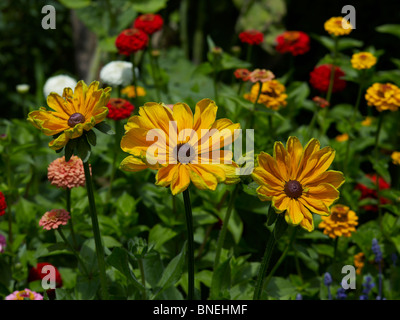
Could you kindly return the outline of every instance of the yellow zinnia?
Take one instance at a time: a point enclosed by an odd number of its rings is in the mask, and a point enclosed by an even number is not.
[[[400,106],[400,88],[393,84],[389,83],[384,84],[380,83],[375,83],[370,87],[366,90],[365,98],[369,106],[375,106],[378,111],[381,112],[387,110],[393,111],[397,111]]]
[[[127,96],[129,98],[135,98],[136,96],[135,89],[136,88],[132,85],[126,87],[121,90],[121,94],[123,94]],[[137,95],[138,96],[144,96],[146,95],[146,91],[143,87],[139,86],[136,87]]]
[[[358,218],[355,212],[347,206],[339,204],[337,204],[331,207],[331,215],[326,217],[322,217],[322,221],[319,225],[319,228],[324,229],[323,232],[330,237],[334,239],[334,238],[342,236],[346,237],[350,237],[352,232],[356,231],[355,227],[358,225]]]
[[[352,26],[347,20],[342,17],[332,17],[324,23],[324,29],[330,34],[336,36],[348,35],[352,30]],[[343,25],[344,26],[346,27],[344,29]]]
[[[365,264],[365,256],[363,252],[360,252],[354,256],[354,265],[356,268],[356,274],[360,275]]]
[[[173,195],[185,191],[191,182],[199,189],[215,190],[218,183],[235,183],[240,180],[236,175],[237,165],[232,161],[232,152],[221,148],[231,144],[237,136],[235,130],[240,128],[240,124],[235,124],[227,119],[216,120],[217,107],[211,99],[204,99],[196,104],[194,116],[189,106],[184,103],[175,103],[172,109],[157,103],[147,103],[139,109],[139,115],[132,116],[125,127],[126,132],[121,141],[121,149],[130,154],[120,164],[121,169],[134,172],[149,168],[157,170],[156,179],[156,185],[170,188]],[[150,136],[157,136],[156,142]]]
[[[400,165],[400,152],[396,151],[394,151],[393,153],[392,151],[391,157],[393,164],[398,165]]]
[[[331,164],[335,156],[335,151],[330,147],[325,147],[321,149],[319,141],[315,139],[310,139],[304,150],[299,140],[295,137],[289,137],[286,144],[286,150],[282,142],[275,142],[273,157],[266,153],[262,152],[258,155],[258,165],[254,170],[252,174],[253,179],[260,185],[257,189],[257,193],[261,201],[270,201],[276,212],[281,213],[285,212],[285,219],[287,223],[294,225],[298,225],[311,232],[314,228],[312,213],[323,215],[329,215],[330,211],[329,207],[338,199],[339,195],[338,189],[344,182],[344,177],[341,172],[332,170],[326,171]]]
[[[47,98],[47,104],[53,110],[47,110],[43,107],[36,111],[30,112],[27,120],[43,132],[46,136],[54,136],[54,139],[49,143],[49,147],[54,150],[58,150],[64,147],[70,139],[74,139],[80,137],[85,131],[89,131],[97,124],[103,121],[106,117],[108,113],[108,109],[106,105],[110,97],[111,88],[99,89],[99,82],[93,81],[88,88],[84,81],[79,81],[73,92],[71,88],[64,88],[62,98],[59,94],[52,92]]]
[[[377,60],[377,58],[372,54],[368,52],[359,52],[361,53],[356,53],[352,55],[351,62],[353,68],[358,70],[365,69],[369,69],[376,64]]]
[[[258,96],[257,102],[260,104],[264,104],[267,108],[274,110],[278,110],[282,107],[287,106],[287,100],[286,102],[287,94],[285,93],[286,87],[277,80],[270,80],[262,83],[261,92],[258,98],[260,83],[258,82],[253,85],[250,93],[244,94],[244,98],[254,103]]]

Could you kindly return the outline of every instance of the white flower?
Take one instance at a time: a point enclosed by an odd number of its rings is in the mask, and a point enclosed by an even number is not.
[[[29,84],[18,84],[16,87],[17,92],[21,94],[24,94],[28,92],[30,88]]]
[[[66,75],[56,75],[58,76],[50,77],[46,82],[43,89],[45,98],[47,100],[47,96],[52,92],[54,92],[62,96],[64,88],[70,87],[68,88],[74,89],[77,84],[77,81],[71,77]]]
[[[100,80],[114,87],[119,86],[124,86],[129,85],[132,80],[133,76],[133,66],[131,62],[121,61],[112,61],[107,64],[101,69],[100,74]]]

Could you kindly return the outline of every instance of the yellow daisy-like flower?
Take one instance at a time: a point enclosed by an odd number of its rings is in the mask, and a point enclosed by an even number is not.
[[[377,58],[372,54],[368,52],[359,52],[361,53],[356,53],[352,55],[351,62],[353,68],[358,70],[365,69],[369,69],[376,64],[377,60]]]
[[[370,87],[366,90],[365,98],[369,106],[375,106],[378,111],[381,112],[387,110],[393,111],[397,111],[400,106],[400,88],[393,84],[389,83],[384,84],[380,83],[375,83]]]
[[[346,133],[344,133],[335,137],[335,140],[339,142],[344,142],[348,140],[349,139],[349,135]]]
[[[227,119],[216,120],[217,107],[211,99],[204,99],[196,104],[194,116],[189,106],[184,103],[175,103],[172,109],[157,103],[147,103],[139,109],[139,114],[130,118],[125,128],[126,132],[121,141],[121,149],[130,155],[121,162],[120,169],[135,172],[148,168],[157,170],[156,179],[156,185],[170,188],[173,195],[185,191],[191,182],[199,189],[215,190],[219,182],[229,184],[239,182],[239,178],[236,174],[237,165],[232,161],[232,152],[220,149],[230,144],[238,137],[236,129],[240,129],[240,124],[235,124]]]
[[[121,90],[121,94],[122,94],[126,95],[129,98],[135,98],[136,96],[135,91],[135,87],[132,85],[126,87]],[[136,88],[137,92],[137,96],[145,96],[146,94],[146,90],[142,87],[141,86],[137,86]]]
[[[350,237],[352,233],[356,231],[355,227],[358,225],[358,218],[355,212],[353,211],[347,206],[339,204],[337,204],[331,207],[331,216],[322,217],[322,221],[319,225],[319,228],[324,229],[324,234],[325,234],[334,239],[334,238],[342,236],[345,237]]]
[[[342,17],[332,17],[324,23],[324,29],[330,34],[336,36],[348,35],[352,30],[352,26],[347,20]]]
[[[263,83],[261,89],[261,93],[259,97],[257,102],[260,104],[264,104],[267,108],[274,110],[278,110],[282,107],[287,105],[286,97],[287,98],[286,90],[285,86],[276,80],[271,80]],[[244,98],[254,103],[256,101],[259,91],[260,85],[259,81],[252,86],[250,93],[244,94]]]
[[[343,174],[341,172],[332,170],[326,171],[331,164],[335,156],[335,151],[330,147],[325,147],[321,149],[319,141],[315,139],[311,139],[304,149],[297,137],[289,137],[286,144],[286,150],[282,142],[275,142],[273,157],[266,153],[262,152],[258,155],[258,165],[254,170],[251,177],[260,185],[257,189],[257,193],[261,201],[270,201],[276,212],[280,213],[284,212],[286,222],[293,225],[299,225],[306,230],[312,231],[314,228],[312,213],[323,215],[329,215],[330,211],[329,207],[338,199],[339,195],[338,189],[345,181]]]
[[[400,152],[396,151],[394,151],[393,153],[392,151],[391,157],[393,164],[398,165],[400,165]]]
[[[360,275],[365,264],[365,256],[363,252],[360,252],[354,256],[354,265],[356,268],[356,274]]]
[[[108,109],[106,105],[110,97],[111,88],[99,89],[99,82],[93,81],[88,88],[84,81],[79,81],[73,92],[71,88],[64,88],[62,97],[56,93],[52,92],[47,98],[47,104],[54,111],[50,111],[43,107],[36,111],[30,112],[27,120],[43,132],[46,136],[55,136],[53,140],[49,143],[49,147],[54,150],[58,150],[64,147],[70,139],[74,139],[80,137],[85,131],[89,131],[97,124],[103,121],[106,117],[108,113]]]

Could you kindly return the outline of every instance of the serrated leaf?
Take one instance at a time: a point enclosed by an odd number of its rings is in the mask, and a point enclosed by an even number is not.
[[[229,299],[230,294],[229,292],[231,285],[231,270],[230,263],[231,259],[229,258],[219,265],[213,274],[211,286],[210,291],[210,300]]]
[[[159,281],[157,287],[161,288],[157,292],[151,299],[152,300],[157,298],[162,292],[176,283],[180,278],[183,272],[183,268],[185,265],[187,246],[186,240],[181,251],[177,256],[173,258],[164,270],[160,280]]]

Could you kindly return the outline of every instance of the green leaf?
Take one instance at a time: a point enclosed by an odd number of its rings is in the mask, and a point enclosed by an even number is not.
[[[128,256],[129,254],[124,248],[120,247],[115,247],[107,258],[106,261],[109,265],[113,267],[119,271],[126,277],[128,281],[138,289],[142,291],[144,290],[144,288],[142,284],[138,281],[131,269],[129,263],[129,258]]]
[[[153,243],[155,244],[154,249],[157,250],[166,242],[176,236],[177,232],[170,228],[165,227],[160,224],[157,224],[150,230],[149,235],[148,242],[149,244]]]
[[[210,299],[213,300],[228,299],[230,298],[231,276],[231,269],[230,264],[231,258],[229,258],[218,266],[216,270],[214,271],[210,290]]]
[[[272,277],[267,286],[266,287],[265,292],[267,295],[269,297],[280,300],[284,300],[293,299],[296,295],[298,291],[297,290],[296,286],[293,285],[290,280],[280,277]]]
[[[91,0],[59,0],[59,2],[67,8],[70,9],[81,9],[86,7],[90,5],[91,4]]]
[[[181,251],[177,256],[172,259],[165,269],[157,285],[160,288],[154,295],[151,299],[152,300],[156,299],[163,291],[172,286],[179,280],[183,272],[183,269],[185,265],[187,246],[186,240]]]
[[[96,146],[97,140],[97,138],[95,132],[92,130],[86,132],[86,136],[88,143],[92,145],[92,146]]]
[[[131,4],[132,2],[132,7],[137,11],[141,13],[155,13],[166,7],[167,1],[169,0],[130,0]]]
[[[380,32],[381,33],[386,33],[391,34],[399,38],[400,38],[400,24],[386,24],[384,25],[383,25],[376,27],[376,31]]]
[[[112,130],[111,126],[104,122],[101,122],[97,124],[93,127],[95,128],[101,132],[109,135],[113,135],[116,133]]]
[[[378,174],[380,176],[387,182],[390,184],[391,182],[391,176],[389,170],[389,166],[388,162],[384,159],[382,159],[376,160],[375,158],[371,157],[369,157],[370,162],[371,162],[374,169]]]
[[[65,161],[68,162],[73,154],[77,144],[77,140],[76,139],[72,139],[66,144],[65,149]]]

